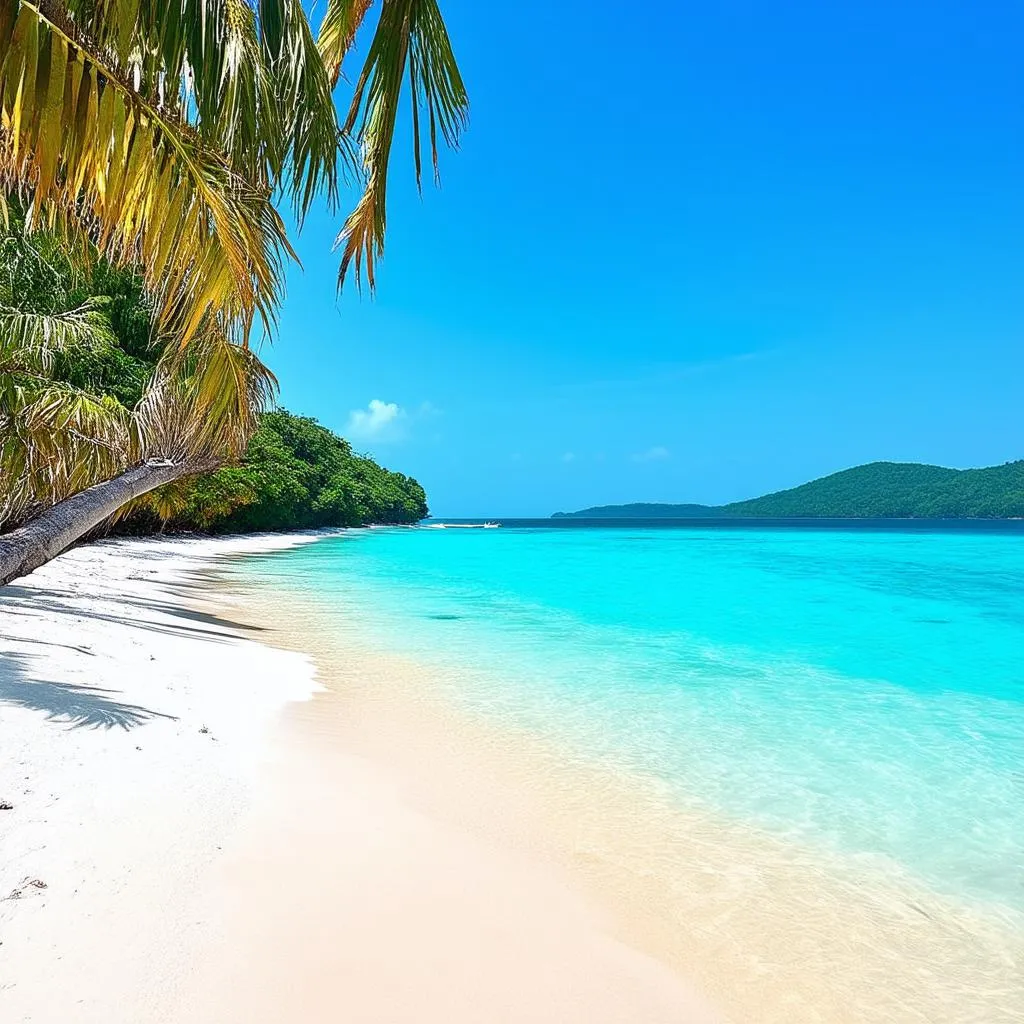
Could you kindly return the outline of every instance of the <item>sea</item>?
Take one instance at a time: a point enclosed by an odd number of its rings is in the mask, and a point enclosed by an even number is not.
[[[429,668],[461,715],[529,735],[640,786],[681,815],[703,816],[820,862],[862,886],[881,885],[934,898],[934,906],[990,922],[1009,938],[1000,955],[1012,962],[1024,937],[1024,523],[892,521],[593,521],[504,519],[496,529],[383,528],[349,531],[308,546],[246,560],[236,571],[246,578],[318,602],[323,626]],[[992,1005],[944,1019],[1015,1020],[1005,980],[988,980]],[[915,897],[907,902],[927,916],[938,913]],[[969,967],[956,984],[972,985]]]

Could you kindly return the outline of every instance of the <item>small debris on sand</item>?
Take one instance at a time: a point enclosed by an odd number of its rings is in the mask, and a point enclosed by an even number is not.
[[[26,878],[4,899],[11,900],[21,899],[26,894],[26,890],[34,889],[39,890],[48,888],[47,883],[37,878]]]

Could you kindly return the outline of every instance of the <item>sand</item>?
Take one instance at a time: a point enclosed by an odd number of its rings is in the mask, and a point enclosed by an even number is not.
[[[0,592],[0,801],[12,806],[0,812],[0,1021],[7,1022],[394,1022],[708,1022],[722,1019],[678,972],[622,940],[605,911],[541,848],[503,843],[501,829],[469,829],[456,815],[435,813],[403,782],[408,773],[346,741],[338,695],[321,693],[310,656],[275,646],[202,577],[223,558],[314,540],[301,536],[213,540],[121,540],[80,547]]]

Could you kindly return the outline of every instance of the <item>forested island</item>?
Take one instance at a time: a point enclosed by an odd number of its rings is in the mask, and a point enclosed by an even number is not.
[[[1024,459],[997,466],[977,469],[958,470],[917,463],[876,462],[831,474],[800,486],[748,500],[717,506],[694,504],[643,503],[597,506],[570,513],[554,513],[555,517],[604,518],[697,518],[720,517],[806,518],[1024,518]]]

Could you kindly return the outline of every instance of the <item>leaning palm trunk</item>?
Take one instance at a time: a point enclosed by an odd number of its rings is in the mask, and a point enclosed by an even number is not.
[[[22,489],[36,505],[50,506],[26,524],[0,537],[0,585],[36,569],[136,499],[161,486],[189,476],[207,473],[241,456],[258,425],[260,413],[271,405],[277,386],[274,376],[249,347],[235,343],[211,324],[184,350],[172,349],[164,353],[143,396],[110,451],[110,460],[91,465],[95,472],[67,483],[61,463],[64,445],[51,445],[47,430],[40,429],[33,416],[8,401],[6,427],[20,426],[27,442],[7,447],[24,457],[5,467],[0,448],[0,503],[4,497],[4,469],[13,477],[19,468],[24,476]],[[82,449],[108,451],[103,437],[81,433]],[[39,338],[18,350],[23,362],[32,355],[42,360]],[[0,391],[0,441],[5,427],[3,395]]]
[[[0,537],[0,586],[29,573],[53,558],[115,513],[126,504],[158,487],[186,476],[207,472],[217,467],[218,459],[208,459],[201,462],[180,463],[164,460],[151,460],[132,468],[112,479],[95,485],[53,506],[27,524]]]

